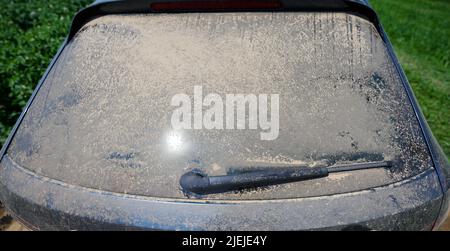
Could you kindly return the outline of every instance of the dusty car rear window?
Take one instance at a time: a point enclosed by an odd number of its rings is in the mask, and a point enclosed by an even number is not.
[[[235,193],[210,195],[205,198],[228,199],[260,199],[304,197],[347,192],[391,183],[418,173],[432,166],[417,122],[405,92],[384,44],[373,25],[365,19],[344,13],[291,13],[228,13],[129,15],[111,15],[98,18],[85,25],[67,45],[35,98],[7,153],[12,161],[39,174],[76,185],[116,192],[161,197],[181,198],[185,196],[179,188],[179,177],[188,170],[197,168],[214,175],[226,174],[230,167],[265,165],[281,166],[299,164],[312,166],[324,163],[333,164],[385,160],[397,160],[391,172],[381,169],[331,175],[327,178]],[[261,140],[262,128],[227,129],[224,120],[222,129],[192,128],[174,129],[171,121],[175,108],[171,103],[174,95],[183,94],[194,102],[196,88],[201,88],[203,98],[209,94],[218,95],[223,101],[224,112],[227,94],[279,95],[279,127],[275,139]],[[203,116],[209,106],[203,106]]]

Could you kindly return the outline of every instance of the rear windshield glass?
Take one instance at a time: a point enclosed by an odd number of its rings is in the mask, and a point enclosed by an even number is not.
[[[162,197],[185,197],[179,187],[179,177],[187,171],[196,168],[212,175],[224,175],[233,167],[307,165],[312,167],[316,165],[389,160],[397,160],[392,172],[379,169],[332,175],[324,179],[288,184],[250,191],[212,195],[208,197],[224,199],[257,199],[302,197],[352,191],[394,182],[413,175],[431,166],[423,139],[406,94],[381,38],[372,24],[364,19],[346,13],[209,13],[137,15],[111,15],[98,18],[85,25],[63,51],[33,102],[8,151],[10,159],[20,165],[43,175],[77,185],[117,192]]]

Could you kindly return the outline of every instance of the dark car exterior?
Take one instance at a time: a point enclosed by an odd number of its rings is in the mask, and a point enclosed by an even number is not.
[[[317,1],[122,1],[98,1],[76,15],[68,36],[38,85],[1,152],[0,173],[0,199],[13,215],[32,230],[128,230],[141,229],[174,230],[340,230],[352,229],[383,230],[430,230],[438,227],[448,213],[449,197],[449,163],[427,125],[385,33],[375,13],[365,1]],[[226,93],[277,93],[280,97],[280,133],[272,141],[260,141],[256,130],[186,130],[179,135],[170,128],[171,97],[179,93],[190,94],[198,89],[224,97]],[[221,174],[227,167],[260,165],[284,166],[356,163],[368,161],[393,161],[390,170],[363,170],[348,174],[257,189],[197,196],[188,194],[179,187],[180,176],[191,169],[201,169],[211,175]]]

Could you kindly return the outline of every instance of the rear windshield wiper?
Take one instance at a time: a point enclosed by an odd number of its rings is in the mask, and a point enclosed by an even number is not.
[[[328,167],[317,167],[313,168],[307,167],[287,167],[281,168],[269,167],[264,170],[259,169],[255,171],[249,171],[249,172],[218,176],[209,176],[196,170],[187,172],[180,178],[180,184],[185,193],[204,194],[220,193],[229,191],[247,189],[286,183],[293,182],[315,179],[325,177],[332,173],[343,172],[367,169],[380,168],[389,168],[393,164],[389,161],[376,162],[358,163],[344,165],[339,165]]]

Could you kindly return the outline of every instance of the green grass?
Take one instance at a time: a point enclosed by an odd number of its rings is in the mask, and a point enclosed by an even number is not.
[[[450,156],[450,37],[450,1],[446,0],[370,0],[371,4],[377,12],[386,31],[394,47],[396,53],[418,100],[422,110],[434,134],[447,155]]]
[[[450,44],[450,0],[372,0],[371,3],[378,13],[418,99],[429,124],[447,155],[450,156]],[[14,0],[0,0],[0,145],[4,142],[10,130],[57,49],[67,33],[71,18],[77,10],[91,2],[90,0]]]

